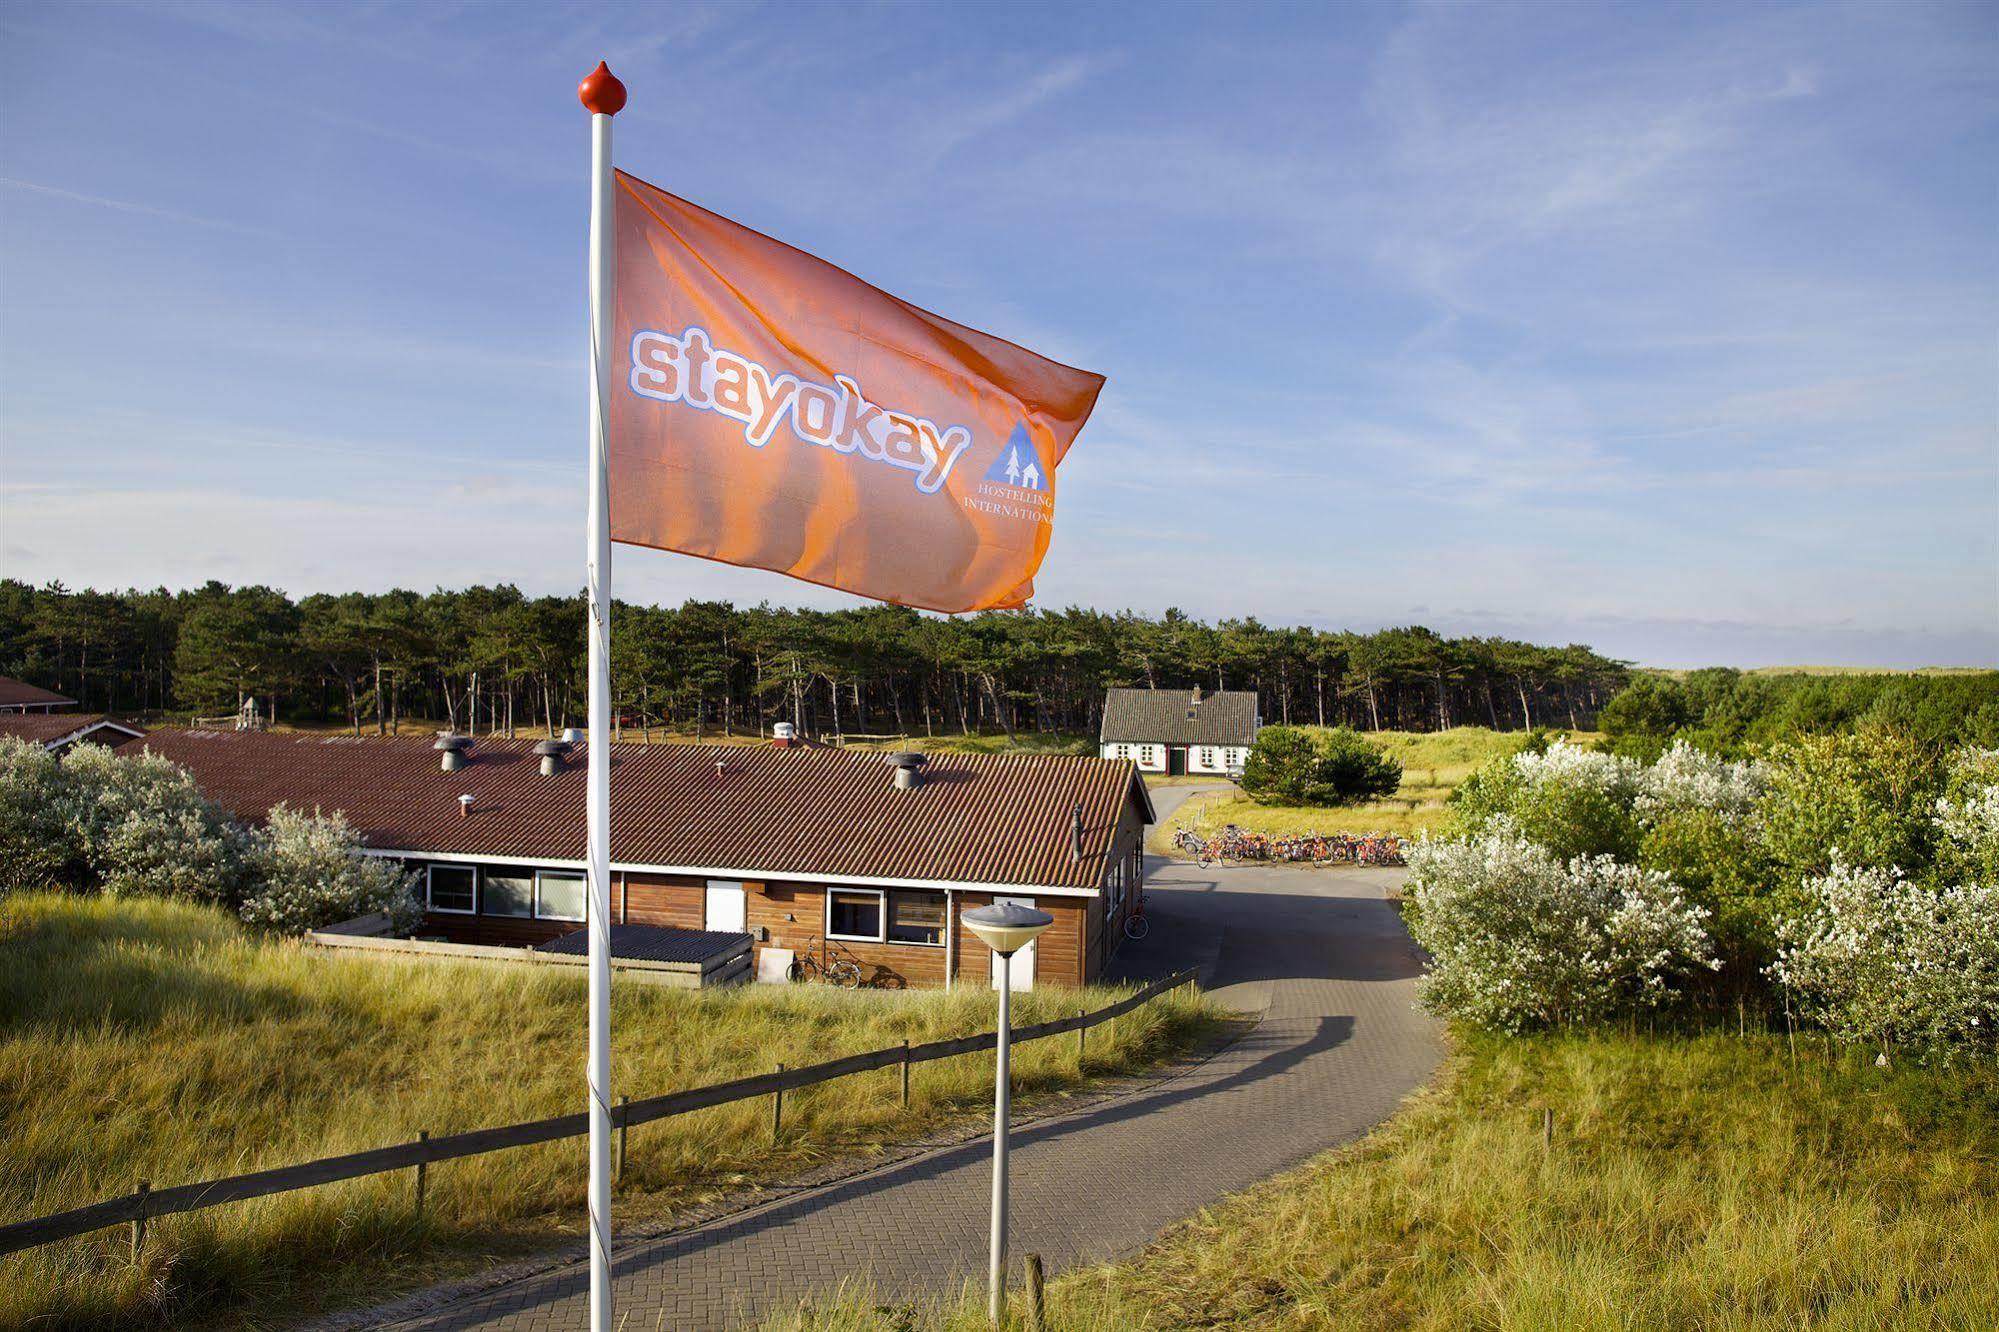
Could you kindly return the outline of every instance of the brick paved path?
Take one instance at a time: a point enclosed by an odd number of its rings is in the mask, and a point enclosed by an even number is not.
[[[1155,931],[1126,963],[1135,970],[1212,957],[1212,989],[1226,1003],[1267,1014],[1252,1032],[1201,1066],[1125,1097],[1015,1132],[1012,1253],[1039,1252],[1053,1271],[1133,1254],[1165,1227],[1208,1204],[1362,1133],[1432,1072],[1442,1052],[1438,1032],[1412,1008],[1416,962],[1394,909],[1382,899],[1392,872],[1160,866],[1147,887]],[[966,1278],[983,1279],[990,1180],[990,1139],[953,1146],[686,1232],[621,1246],[615,1272],[618,1321],[628,1332],[739,1327],[764,1311],[848,1279],[869,1279],[884,1296],[955,1293]],[[489,1290],[402,1326],[437,1331],[478,1327],[540,1332],[586,1327],[586,1272],[577,1264]]]

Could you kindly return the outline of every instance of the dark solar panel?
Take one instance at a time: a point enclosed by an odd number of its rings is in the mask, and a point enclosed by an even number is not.
[[[689,963],[701,962],[750,942],[746,933],[697,931],[665,926],[613,924],[610,929],[611,954],[615,959]],[[587,954],[588,930],[577,930],[535,947],[538,952],[579,956]]]

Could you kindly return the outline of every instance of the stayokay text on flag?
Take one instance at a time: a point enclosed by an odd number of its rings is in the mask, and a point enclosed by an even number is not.
[[[912,306],[827,263],[619,173],[616,194],[616,297],[608,441],[611,529],[615,540],[767,569],[896,604],[952,612],[1025,605],[1049,540],[1058,466],[1093,407],[1104,380]]]

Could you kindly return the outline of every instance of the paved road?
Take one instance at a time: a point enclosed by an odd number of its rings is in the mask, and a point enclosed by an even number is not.
[[[1154,930],[1143,945],[1127,945],[1123,965],[1134,974],[1194,963],[1211,968],[1211,990],[1227,1004],[1266,1015],[1254,1030],[1201,1066],[1123,1097],[1016,1132],[1013,1146],[1013,1253],[1040,1252],[1052,1271],[1133,1254],[1167,1226],[1206,1205],[1362,1133],[1432,1072],[1442,1054],[1438,1030],[1413,1009],[1415,957],[1383,890],[1393,872],[1156,866],[1147,889]],[[619,1251],[615,1275],[619,1320],[630,1331],[739,1327],[763,1311],[848,1279],[869,1279],[884,1296],[950,1293],[985,1270],[990,1139],[946,1148],[681,1234],[636,1242]],[[543,1332],[586,1327],[586,1274],[579,1264],[490,1290],[403,1326],[431,1330],[487,1328]],[[1167,788],[1157,803],[1170,810],[1186,790]]]

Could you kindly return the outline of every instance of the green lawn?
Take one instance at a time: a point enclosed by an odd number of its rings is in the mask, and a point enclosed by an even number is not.
[[[1085,1269],[1050,1286],[1050,1332],[1145,1332],[1150,1329],[1393,1329],[1582,1332],[1647,1329],[1990,1332],[1999,1318],[1999,1070],[1876,1069],[1864,1054],[1829,1060],[1818,1040],[1800,1041],[1794,1064],[1785,1037],[1732,1035],[1464,1037],[1442,1077],[1371,1137],[1202,1212],[1131,1263]],[[979,1307],[881,1313],[857,1295],[774,1320],[769,1329],[979,1328]],[[1543,1145],[1543,1110],[1555,1112],[1553,1140]]]
[[[0,902],[0,1221],[38,1215],[129,1192],[140,1178],[160,1187],[457,1131],[580,1110],[585,997],[582,977],[504,964],[349,958],[253,937],[220,911],[150,900],[21,895]],[[334,1305],[367,1299],[580,1232],[584,1149],[579,1140],[441,1164],[430,1171],[428,1211],[416,1214],[408,1172],[162,1219],[151,1224],[142,1263],[130,1263],[122,1229],[0,1259],[0,1327],[85,1328],[152,1325],[169,1315],[228,1325],[263,1325]],[[850,992],[798,985],[693,992],[622,983],[614,992],[615,1090],[639,1097],[897,1044],[991,1029],[995,1001],[982,986],[949,994]],[[769,1144],[769,1103],[747,1101],[634,1129],[619,1203],[624,1219],[667,1217],[685,1204],[838,1157],[858,1157],[948,1119],[976,1117],[991,1098],[989,1054],[918,1066],[912,1111],[900,1110],[896,1071],[862,1075],[786,1096],[784,1140]],[[1182,1048],[1208,1031],[1214,1011],[1184,990],[1092,1033],[1088,1074],[1127,1071]],[[1051,1040],[1019,1048],[1017,1084],[1031,1096],[1057,1096],[1081,1083],[1073,1041]],[[1109,1002],[1110,992],[1046,991],[1016,997],[1023,1024]]]
[[[1516,753],[1525,742],[1525,732],[1501,732],[1479,727],[1459,727],[1440,732],[1367,732],[1368,738],[1380,744],[1403,765],[1403,781],[1395,796],[1350,807],[1294,807],[1261,805],[1231,790],[1209,797],[1190,797],[1171,820],[1154,829],[1147,845],[1156,854],[1171,855],[1173,833],[1182,827],[1210,836],[1229,823],[1272,836],[1315,833],[1387,833],[1411,838],[1441,828],[1448,815],[1446,803],[1452,790],[1490,757]],[[1595,733],[1575,731],[1569,738],[1581,744],[1595,741]]]

